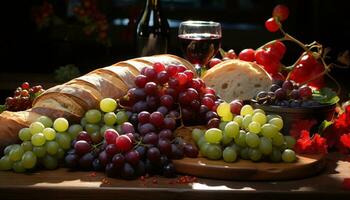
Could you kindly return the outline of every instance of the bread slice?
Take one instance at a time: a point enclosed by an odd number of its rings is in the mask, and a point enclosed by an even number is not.
[[[269,74],[261,67],[254,63],[235,59],[225,61],[208,70],[203,77],[203,79],[207,86],[214,88],[219,96],[226,101],[229,102],[237,98],[243,100],[248,100],[252,98],[259,92],[264,90],[266,91],[272,83],[272,80]]]
[[[134,82],[136,75],[132,73],[130,67],[128,66],[123,67],[115,66],[108,66],[110,67],[106,67],[99,69],[102,71],[107,74],[110,74],[116,77],[118,77],[122,80],[123,84],[126,84],[127,88],[130,88],[135,87],[135,83]],[[126,90],[124,94],[128,91]]]

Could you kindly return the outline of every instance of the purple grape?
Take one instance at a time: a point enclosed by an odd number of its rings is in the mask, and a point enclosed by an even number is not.
[[[171,155],[172,150],[171,143],[169,140],[164,139],[160,139],[158,142],[158,147],[161,153],[165,155]]]
[[[133,112],[139,113],[140,112],[148,109],[147,102],[145,101],[139,101],[134,104],[132,110],[133,108]]]
[[[100,160],[100,164],[103,166],[106,166],[110,159],[109,158],[107,153],[105,152],[107,151],[103,151],[99,153],[98,159]]]
[[[135,133],[135,130],[133,125],[129,122],[124,122],[121,126],[122,131],[125,133]]]
[[[143,136],[148,133],[151,132],[155,131],[156,129],[154,125],[150,123],[147,123],[140,125],[139,129],[138,129],[141,136]]]
[[[164,128],[172,130],[176,128],[176,120],[174,118],[166,117],[164,120]]]
[[[120,153],[113,156],[115,157],[112,158],[112,162],[116,168],[121,168],[125,163],[125,157],[121,154]]]
[[[130,151],[125,154],[125,160],[130,164],[133,166],[136,166],[138,164],[139,160],[140,159],[139,154],[138,152],[133,150],[134,151]]]
[[[150,122],[149,121],[150,115],[150,113],[146,111],[143,111],[139,113],[138,116],[138,121],[143,124],[146,123]]]
[[[174,159],[182,159],[184,156],[183,149],[176,145],[177,144],[173,144],[171,145],[172,149],[171,158]]]
[[[166,116],[168,112],[168,110],[165,106],[161,106],[156,110],[159,112],[163,114],[163,116]]]
[[[192,158],[194,158],[198,157],[198,149],[194,146],[191,144],[186,144],[184,147],[184,152],[185,156]]]
[[[135,178],[135,171],[132,166],[128,163],[125,163],[121,171],[121,177],[125,179],[131,179]]]
[[[106,154],[107,152],[108,158],[112,158],[117,152],[118,154],[118,149],[116,145],[114,144],[108,144],[105,150]]]
[[[167,129],[164,129],[160,131],[158,135],[159,138],[161,139],[165,139],[172,140],[173,138],[173,132],[171,130]]]
[[[79,163],[79,156],[75,154],[68,154],[65,158],[65,164],[68,168],[72,168],[73,169],[78,167]]]
[[[94,157],[92,153],[88,153],[84,155],[79,159],[79,167],[84,170],[88,170],[92,168],[92,164],[95,158]]]
[[[108,163],[105,168],[105,172],[107,176],[113,178],[118,177],[119,173],[118,175],[118,170],[116,169],[113,163]]]
[[[79,155],[83,155],[87,153],[91,150],[92,147],[91,144],[84,140],[80,140],[76,142],[74,146],[75,152]]]
[[[148,133],[144,136],[142,141],[144,142],[142,143],[156,145],[158,144],[158,136],[157,134],[153,132],[150,132]]]
[[[103,167],[101,164],[99,159],[94,159],[93,164],[92,162],[92,167],[94,171],[100,171],[104,168]]]
[[[161,153],[160,153],[159,149],[155,147],[152,147],[148,149],[147,154],[147,158],[152,162],[156,162],[160,160]]]

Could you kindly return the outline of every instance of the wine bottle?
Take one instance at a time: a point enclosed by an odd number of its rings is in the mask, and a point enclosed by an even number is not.
[[[140,19],[137,25],[136,37],[137,47],[137,52],[138,56],[145,56],[158,54],[167,53],[168,44],[170,28],[166,17],[162,14],[160,4],[160,0],[147,0],[144,10]]]

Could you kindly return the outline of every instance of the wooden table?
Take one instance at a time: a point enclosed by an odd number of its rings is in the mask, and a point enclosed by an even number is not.
[[[30,174],[18,174],[11,172],[0,172],[0,199],[44,199],[48,200],[57,199],[89,199],[93,200],[100,199],[109,200],[107,199],[120,200],[127,199],[131,200],[146,199],[183,199],[181,200],[190,199],[198,200],[209,199],[230,199],[234,200],[243,199],[291,199],[295,200],[308,199],[332,199],[336,200],[343,199],[350,199],[350,190],[346,190],[342,189],[342,180],[347,177],[350,178],[350,157],[333,153],[328,155],[327,160],[328,160],[326,169],[320,174],[316,176],[300,180],[282,181],[277,182],[273,181],[247,182],[227,181],[198,178],[196,182],[189,184],[180,184],[174,183],[176,179],[170,179],[159,177],[151,177],[143,181],[139,179],[131,181],[108,178],[102,173],[82,172],[68,172],[66,168],[50,171],[40,171]],[[157,183],[153,183],[154,179]]]

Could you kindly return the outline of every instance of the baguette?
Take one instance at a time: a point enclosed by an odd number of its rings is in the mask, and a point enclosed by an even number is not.
[[[31,109],[25,111],[15,112],[6,111],[0,114],[0,149],[7,145],[18,142],[17,132],[22,128],[27,127],[39,117],[45,115],[53,119],[60,117],[64,117],[71,122],[79,122],[87,110],[94,108],[98,108],[100,100],[107,97],[117,99],[125,95],[130,87],[134,87],[134,79],[140,72],[143,67],[150,67],[156,62],[162,62],[167,65],[171,64],[176,65],[183,65],[194,72],[194,67],[187,61],[177,56],[166,54],[147,57],[143,57],[120,62],[113,65],[95,70],[87,74],[60,85],[55,86],[46,90],[43,94],[36,98]]]

